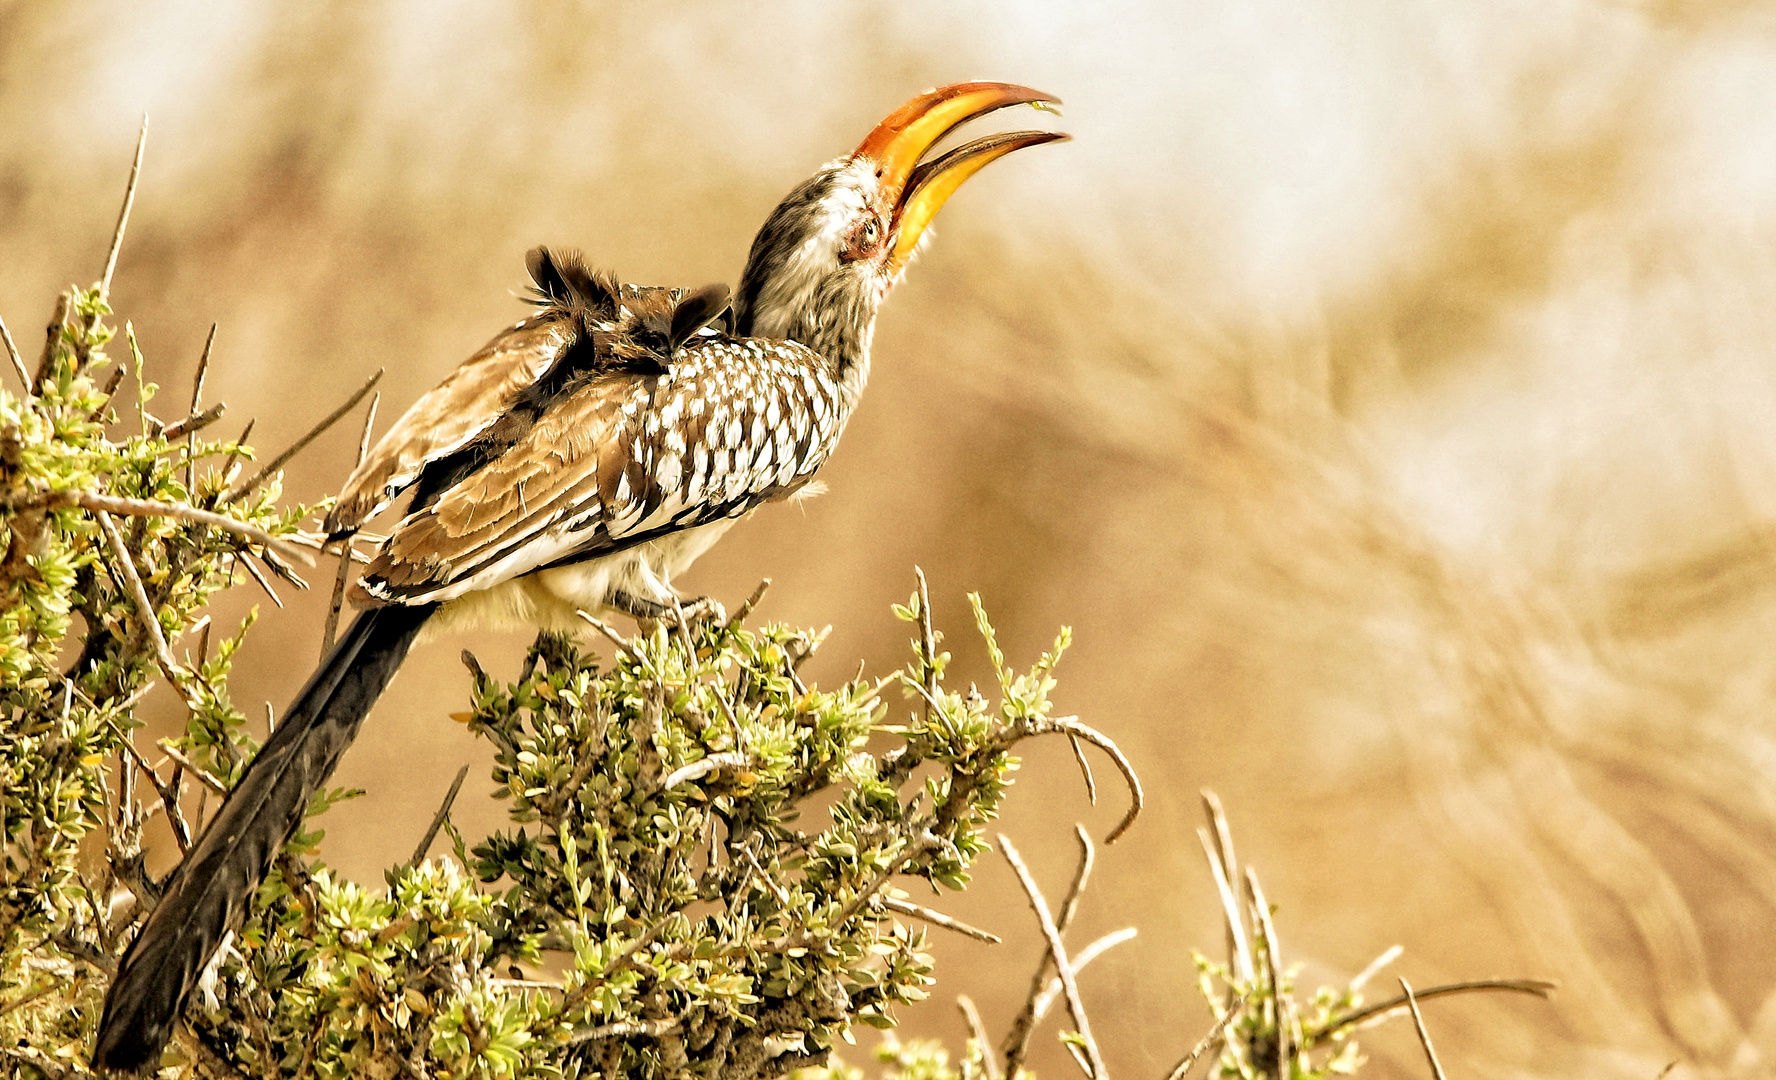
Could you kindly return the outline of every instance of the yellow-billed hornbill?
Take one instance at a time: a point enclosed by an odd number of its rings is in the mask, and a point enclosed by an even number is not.
[[[190,990],[228,931],[238,924],[264,875],[423,627],[466,622],[567,628],[581,609],[659,616],[679,604],[670,582],[741,516],[802,489],[830,455],[866,382],[875,315],[945,200],[975,171],[1015,149],[1066,138],[1054,132],[1013,132],[974,140],[929,161],[920,160],[957,125],[1010,104],[1059,104],[1040,91],[979,81],[921,94],[884,119],[851,155],[827,164],[777,205],[754,242],[735,300],[719,285],[695,292],[628,285],[542,248],[530,254],[539,311],[498,336],[409,409],[355,471],[327,519],[328,532],[343,538],[410,488],[412,505],[361,578],[355,599],[365,607],[309,680],[184,862],[173,873],[110,986],[93,1059],[100,1069],[137,1070],[156,1064]]]

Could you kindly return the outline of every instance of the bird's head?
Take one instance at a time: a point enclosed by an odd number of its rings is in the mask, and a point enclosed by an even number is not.
[[[1020,148],[1067,139],[1063,133],[1036,131],[1009,132],[974,140],[928,161],[919,160],[956,127],[986,113],[1012,105],[1057,106],[1058,99],[1026,87],[994,82],[969,82],[942,87],[917,96],[884,119],[851,154],[827,164],[778,204],[754,240],[736,303],[740,334],[795,339],[843,366],[865,362],[877,309],[912,257],[941,206],[964,181],[991,162]]]

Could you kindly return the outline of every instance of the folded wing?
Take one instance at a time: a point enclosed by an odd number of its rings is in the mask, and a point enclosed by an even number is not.
[[[823,462],[844,419],[842,399],[822,357],[792,342],[734,339],[714,334],[695,338],[675,354],[665,375],[600,370],[564,388],[529,428],[498,456],[469,473],[400,523],[362,580],[364,591],[377,600],[407,604],[448,600],[548,566],[611,554],[670,532],[740,515],[765,501],[785,497],[804,485]]]

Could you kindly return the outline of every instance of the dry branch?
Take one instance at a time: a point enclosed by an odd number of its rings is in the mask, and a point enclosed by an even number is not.
[[[903,899],[885,896],[883,902],[885,907],[890,910],[990,944],[1000,944],[1003,940],[992,933],[979,929],[948,915]],[[752,856],[749,850],[746,855]]]
[[[3,344],[9,360],[20,379],[25,394],[29,394],[32,389],[31,378],[17,347],[3,319],[0,317],[0,344]]]
[[[1065,947],[1046,901],[1015,846],[1004,834],[997,834],[1003,856],[1011,865],[1026,893],[1033,911],[1036,915],[1061,982],[1076,1032],[1083,1043],[1091,1080],[1108,1080],[1108,1072],[1091,1031]]]
[[[1410,1009],[1418,1036],[1425,1053],[1435,1080],[1447,1080],[1439,1061],[1410,984],[1403,977],[1398,980]]]
[[[1498,991],[1524,993],[1546,999],[1557,986],[1554,982],[1543,980],[1488,979],[1466,981],[1442,985],[1415,992],[1414,997],[1420,1001],[1456,994],[1485,991]],[[1403,994],[1387,1001],[1364,1007],[1330,1020],[1323,1030],[1329,1032],[1345,1027],[1362,1026],[1384,1019],[1386,1015],[1408,1007],[1408,999]]]
[[[470,769],[469,765],[465,764],[460,768],[426,831],[406,865],[409,869],[416,866],[424,860],[444,821],[448,816]]]
[[[133,204],[144,155],[149,118],[144,112],[124,198],[99,285],[99,296],[101,300],[109,300],[109,291]]]
[[[979,1049],[986,1080],[999,1080],[1000,1075],[993,1054],[993,1049],[985,1030],[985,1026],[974,1002],[968,995],[957,995],[957,1005],[969,1030],[969,1038]]]
[[[1050,721],[1056,728],[1097,747],[1109,756],[1123,778],[1130,792],[1131,805],[1124,817],[1105,837],[1105,844],[1113,844],[1130,828],[1144,807],[1144,793],[1142,785],[1131,763],[1115,742],[1093,728],[1081,722],[1075,717],[1059,717]]]
[[[1211,1028],[1168,1074],[1167,1080],[1183,1080],[1198,1059],[1218,1043],[1226,1027],[1238,1014],[1243,1007],[1243,1000],[1235,1005],[1223,1010]]]

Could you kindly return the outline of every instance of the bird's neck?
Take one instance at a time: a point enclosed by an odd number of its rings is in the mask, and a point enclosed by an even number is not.
[[[879,297],[859,295],[854,290],[836,290],[830,295],[815,295],[806,302],[775,312],[759,312],[756,317],[751,332],[759,336],[791,339],[821,355],[827,362],[829,375],[842,389],[849,405],[861,395],[869,373],[871,348]]]

